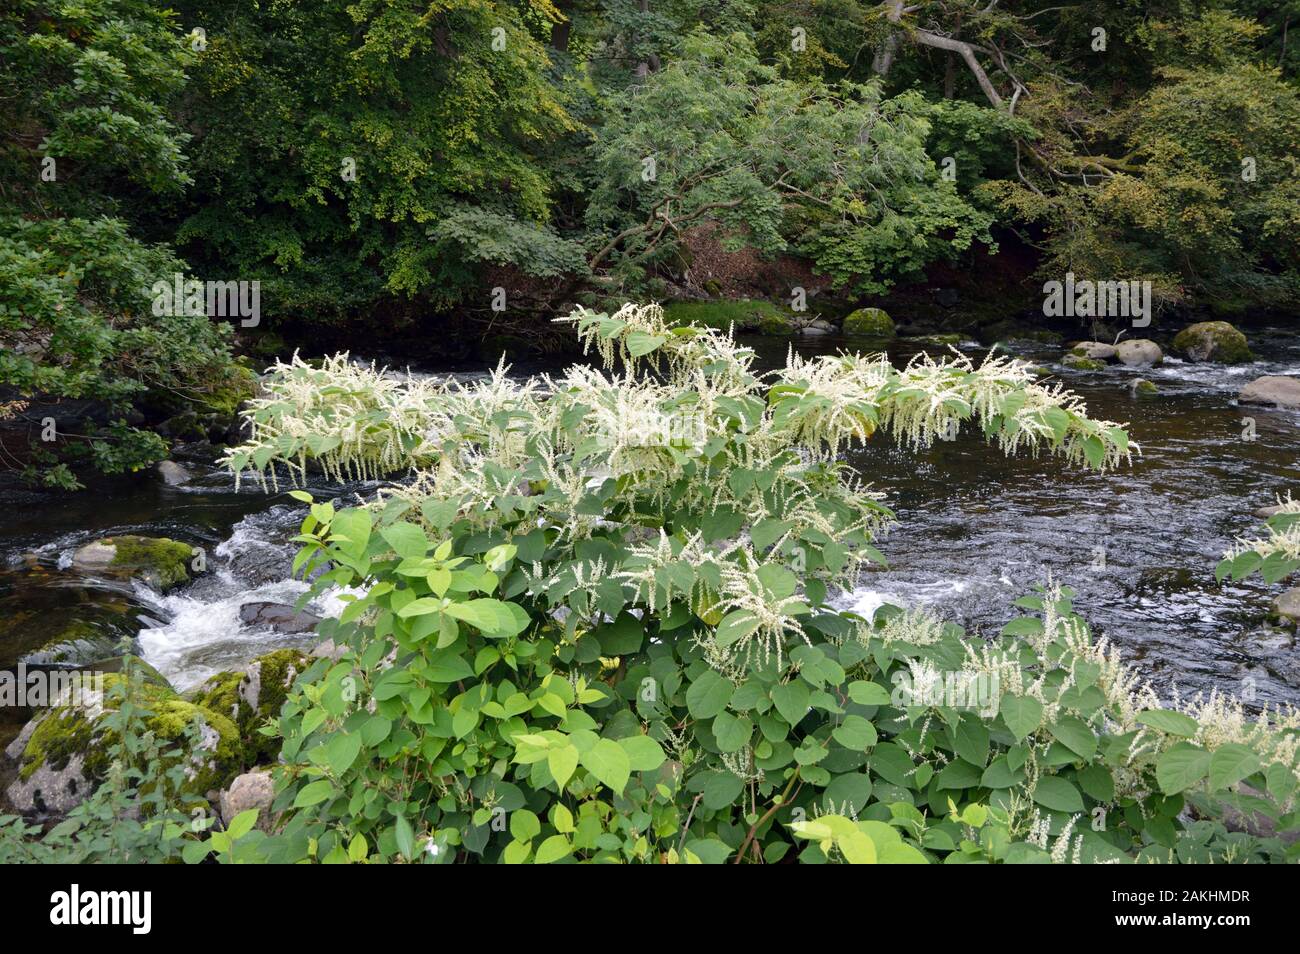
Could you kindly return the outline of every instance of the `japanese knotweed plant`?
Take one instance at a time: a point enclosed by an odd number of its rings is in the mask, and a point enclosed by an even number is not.
[[[1056,453],[1079,465],[1105,470],[1127,459],[1132,451],[1122,426],[1091,420],[1077,396],[1035,383],[1027,365],[995,356],[977,366],[960,356],[939,362],[924,356],[897,370],[882,356],[847,354],[805,360],[791,354],[785,367],[764,375],[753,371],[754,353],[718,330],[667,325],[659,306],[628,305],[612,316],[581,310],[568,317],[586,348],[599,353],[605,369],[576,365],[563,375],[518,382],[503,368],[473,384],[392,376],[335,357],[317,369],[298,360],[277,366],[250,415],[253,436],[226,458],[237,474],[252,466],[267,481],[282,471],[299,482],[313,461],[334,478],[408,474],[408,480],[382,489],[373,503],[385,523],[403,519],[458,542],[528,538],[521,550],[536,555],[506,596],[526,595],[552,611],[564,607],[569,638],[636,605],[671,614],[676,607],[718,627],[710,637],[719,656],[784,660],[787,644],[802,639],[802,618],[825,604],[829,591],[853,586],[866,563],[884,561],[871,542],[892,515],[839,454],[883,429],[915,449],[972,424],[1005,452]]]
[[[970,641],[954,628],[923,616],[888,609],[885,622],[855,630],[838,645],[840,661],[867,658],[847,671],[849,701],[880,703],[871,720],[875,735],[867,762],[872,781],[838,807],[831,796],[826,814],[791,818],[791,832],[810,846],[803,852],[855,863],[919,860],[916,853],[942,857],[946,863],[1051,861],[1057,863],[1294,861],[1299,853],[1285,844],[1300,825],[1296,812],[1300,716],[1293,708],[1250,716],[1239,703],[1216,692],[1163,701],[1073,610],[1071,590],[1052,584],[1016,602],[1037,614],[1013,619],[994,642]],[[1223,817],[1233,817],[1257,833],[1227,830]],[[846,715],[839,727],[857,725]]]
[[[1284,500],[1279,496],[1276,509],[1266,520],[1267,537],[1240,540],[1226,552],[1216,571],[1216,579],[1221,580],[1228,577],[1238,581],[1258,571],[1266,583],[1278,582],[1300,568],[1300,500],[1294,500],[1289,492]]]
[[[839,453],[883,430],[915,448],[971,423],[1005,451],[1049,452],[1100,470],[1127,460],[1131,448],[1121,426],[1092,420],[1073,395],[1037,385],[1017,361],[917,360],[901,370],[860,354],[797,360],[767,375],[754,372],[752,352],[721,332],[666,325],[657,306],[628,306],[612,316],[580,311],[567,319],[605,364],[521,383],[499,370],[474,384],[398,379],[336,361],[314,370],[297,361],[278,367],[252,414],[252,439],[230,454],[231,467],[301,477],[315,460],[332,475],[403,475],[370,502],[340,510],[313,501],[295,568],[321,587],[345,587],[362,595],[325,628],[347,654],[313,666],[282,713],[281,830],[258,852],[275,859],[703,862],[862,859],[867,849],[837,818],[888,825],[899,837],[866,834],[878,861],[1281,857],[1280,843],[1187,823],[1184,793],[1219,792],[1247,780],[1284,816],[1294,783],[1293,723],[1269,717],[1256,725],[1220,700],[1164,711],[1071,612],[1066,593],[1043,596],[1044,620],[1015,623],[1003,642],[988,647],[935,620],[883,611],[871,622],[830,607],[832,589],[853,586],[891,514]]]

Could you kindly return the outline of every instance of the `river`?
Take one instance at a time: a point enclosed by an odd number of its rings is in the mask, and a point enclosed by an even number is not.
[[[1130,423],[1130,436],[1142,447],[1132,466],[1106,475],[1077,472],[1050,458],[1005,458],[971,434],[916,455],[880,438],[850,457],[866,478],[886,492],[900,523],[881,544],[891,566],[871,573],[838,604],[869,611],[882,601],[927,606],[978,633],[993,635],[1014,612],[1010,601],[1050,575],[1078,590],[1077,608],[1163,691],[1221,689],[1242,695],[1253,705],[1300,701],[1300,669],[1292,639],[1263,625],[1273,588],[1258,582],[1217,586],[1212,569],[1233,538],[1259,529],[1253,511],[1287,488],[1300,493],[1300,416],[1235,406],[1235,394],[1244,383],[1262,374],[1300,374],[1300,339],[1265,330],[1250,334],[1260,361],[1245,366],[1193,365],[1169,359],[1158,369],[1079,372],[1060,367],[1061,346],[1025,345],[1011,351],[1050,370],[1087,400],[1092,415]],[[77,620],[125,637],[138,632],[142,654],[181,690],[263,651],[304,640],[240,622],[239,605],[252,601],[292,602],[304,585],[288,577],[295,533],[304,507],[284,495],[269,495],[247,484],[237,493],[228,474],[202,459],[188,462],[194,480],[173,487],[154,476],[114,485],[111,495],[89,491],[40,506],[0,501],[0,667]],[[162,597],[139,585],[88,581],[68,570],[73,550],[89,540],[125,532],[176,538],[202,548],[208,569],[188,586]],[[852,346],[850,341],[828,336],[795,340],[797,350],[810,354]],[[787,340],[753,339],[765,367],[784,361]],[[1158,395],[1135,396],[1128,385],[1140,375],[1159,385]],[[368,493],[373,486],[308,488],[320,495]],[[891,357],[903,362],[918,346],[901,341],[891,347]],[[968,342],[962,349],[977,360],[986,350]]]

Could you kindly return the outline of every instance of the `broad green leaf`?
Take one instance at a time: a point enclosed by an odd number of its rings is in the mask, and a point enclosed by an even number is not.
[[[380,534],[398,556],[407,559],[419,559],[425,556],[430,546],[428,539],[422,528],[410,523],[403,521],[380,528]]]
[[[335,792],[334,783],[327,779],[321,779],[305,785],[297,794],[293,804],[294,808],[306,808],[323,802],[332,796]]]
[[[789,725],[793,726],[799,723],[808,712],[811,694],[809,687],[801,681],[797,680],[774,686],[769,694],[777,710]]]
[[[1091,759],[1097,750],[1098,740],[1095,732],[1088,724],[1073,716],[1061,716],[1056,722],[1049,726],[1049,731],[1056,740],[1085,761]]]
[[[547,752],[547,764],[552,776],[555,780],[560,791],[563,792],[565,786],[575,770],[579,760],[579,753],[575,746],[571,744],[549,748]]]
[[[1261,767],[1260,759],[1252,749],[1238,743],[1226,743],[1213,751],[1210,762],[1209,774],[1211,787],[1215,790],[1227,789],[1258,771]]]
[[[1176,711],[1161,709],[1145,710],[1137,716],[1137,722],[1171,735],[1187,738],[1194,736],[1198,730],[1198,726],[1195,720],[1186,714]]]
[[[725,709],[734,689],[733,684],[712,670],[706,670],[687,688],[686,701],[688,710],[694,718],[703,720],[712,718]]]
[[[1041,703],[1033,697],[1007,694],[1001,698],[999,710],[1002,718],[1018,742],[1039,728],[1043,717],[1043,708]]]
[[[589,749],[580,755],[581,764],[599,780],[616,793],[622,793],[630,777],[631,767],[629,755],[617,742],[609,739],[601,739]]]
[[[1162,792],[1167,795],[1175,795],[1199,783],[1209,773],[1211,765],[1211,756],[1209,752],[1197,745],[1187,742],[1178,742],[1159,756],[1156,765],[1156,778]]]
[[[1075,785],[1060,776],[1041,776],[1038,781],[1033,794],[1033,800],[1039,804],[1054,811],[1077,813],[1084,811],[1084,805],[1079,791]]]
[[[654,771],[666,760],[666,755],[658,742],[646,735],[636,734],[619,739],[618,743],[624,750],[628,756],[630,769],[635,772]]]

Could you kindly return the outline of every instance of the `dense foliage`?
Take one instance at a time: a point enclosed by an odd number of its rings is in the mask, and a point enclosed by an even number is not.
[[[275,827],[190,851],[220,848],[237,860],[770,862],[1244,861],[1288,859],[1282,840],[1227,831],[1224,808],[1264,812],[1283,830],[1293,824],[1297,715],[1283,712],[1252,718],[1220,695],[1162,702],[1073,611],[1069,590],[1053,584],[1017,603],[1030,611],[989,644],[930,617],[889,608],[872,621],[835,609],[830,598],[880,555],[870,543],[890,514],[836,455],[882,428],[918,448],[951,426],[974,423],[1005,450],[1046,451],[1099,470],[1122,463],[1131,451],[1121,426],[1090,419],[1076,397],[1032,384],[1018,362],[916,362],[900,372],[878,358],[850,355],[791,362],[767,377],[751,373],[751,353],[718,331],[664,325],[658,307],[628,306],[613,315],[579,311],[570,320],[617,374],[575,366],[561,379],[520,383],[500,374],[470,387],[391,378],[346,363],[282,365],[252,412],[254,437],[230,456],[232,468],[303,476],[310,461],[339,477],[418,469],[363,508],[312,503],[295,567],[321,589],[346,587],[349,607],[324,632],[347,649],[304,673],[273,728],[283,736]]]
[[[240,390],[238,371],[231,366],[227,336],[203,317],[153,315],[149,287],[185,269],[168,247],[141,238],[161,199],[188,185],[181,148],[186,140],[167,108],[184,83],[188,56],[171,16],[144,0],[93,0],[89,3],[41,3],[19,0],[0,12],[0,216],[0,383],[7,395],[36,400],[95,399],[104,409],[98,421],[83,421],[71,433],[49,435],[28,464],[48,482],[75,483],[64,460],[90,457],[101,470],[112,473],[138,468],[166,455],[158,435],[126,425],[125,415],[142,399],[227,405]],[[43,429],[37,417],[32,434]]]
[[[394,334],[432,322],[499,324],[538,341],[537,315],[577,301],[608,308],[626,298],[710,294],[712,283],[694,263],[701,247],[752,252],[744,297],[789,297],[807,283],[851,299],[921,277],[934,263],[1013,241],[1048,278],[1150,279],[1157,305],[1207,306],[1225,314],[1297,304],[1300,109],[1288,12],[1245,0],[1142,6],[1119,0],[1080,6],[843,0],[809,7],[760,1],[718,8],[685,0],[570,2],[503,0],[428,4],[184,2],[174,14],[140,0],[42,4],[18,0],[0,17],[0,120],[0,382],[6,407],[90,398],[98,405],[56,448],[42,443],[28,463],[53,465],[70,451],[111,472],[141,467],[166,449],[138,420],[195,402],[227,408],[242,391],[227,354],[227,322],[151,315],[145,288],[176,273],[261,284],[267,325],[369,321]],[[763,274],[776,255],[800,264],[802,279]],[[279,340],[250,331],[244,346],[271,355]],[[72,473],[59,466],[44,479],[71,484]]]

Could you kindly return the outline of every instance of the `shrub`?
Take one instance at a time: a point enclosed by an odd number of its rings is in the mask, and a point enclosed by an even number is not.
[[[320,589],[347,587],[349,607],[323,631],[350,648],[339,660],[320,660],[299,679],[278,720],[284,743],[275,811],[288,813],[273,836],[252,832],[225,847],[247,860],[600,861],[686,862],[1240,860],[1285,858],[1281,841],[1228,832],[1214,817],[1229,803],[1271,813],[1284,830],[1295,794],[1296,715],[1254,718],[1218,695],[1163,704],[1074,613],[1069,590],[1054,585],[1018,603],[1039,615],[1014,619],[996,642],[968,641],[955,626],[890,608],[871,621],[832,608],[827,598],[881,558],[871,542],[891,514],[837,455],[882,428],[918,448],[956,424],[974,422],[1005,451],[1046,451],[1099,470],[1125,462],[1132,450],[1122,426],[1089,418],[1077,397],[1032,383],[1026,366],[1011,360],[917,359],[900,371],[878,356],[794,357],[768,377],[751,372],[752,354],[716,330],[667,326],[658,307],[627,306],[612,316],[579,311],[567,319],[617,374],[576,366],[560,378],[513,382],[503,369],[475,385],[394,379],[338,363],[280,365],[252,412],[253,438],[228,457],[232,468],[301,476],[313,459],[336,476],[416,471],[358,508],[312,502],[295,567]],[[1247,801],[1233,789],[1245,781],[1262,794]]]

